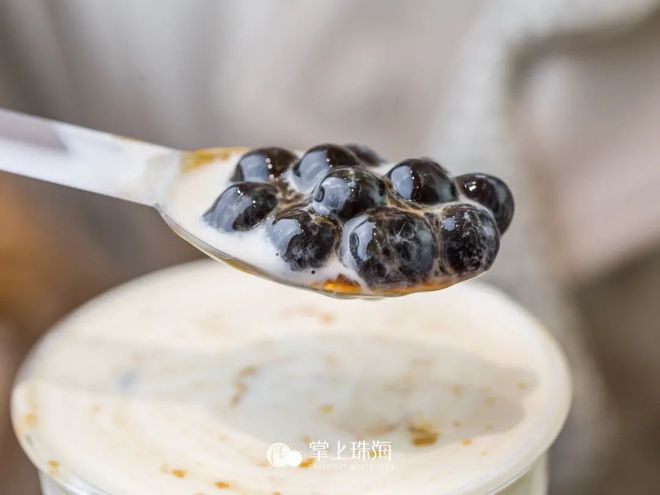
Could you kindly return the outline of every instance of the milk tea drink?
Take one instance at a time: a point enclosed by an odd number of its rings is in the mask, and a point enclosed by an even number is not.
[[[381,300],[340,300],[278,285],[205,260],[165,270],[131,282],[90,302],[60,323],[37,346],[18,379],[13,393],[12,414],[17,436],[40,473],[46,494],[169,495],[308,495],[389,494],[538,495],[546,493],[545,454],[565,420],[570,400],[570,383],[565,360],[553,339],[531,316],[497,290],[473,281],[444,290]]]

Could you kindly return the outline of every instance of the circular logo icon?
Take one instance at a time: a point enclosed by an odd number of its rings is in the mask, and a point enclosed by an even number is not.
[[[282,467],[287,466],[296,467],[300,465],[302,461],[302,456],[300,452],[293,450],[287,445],[281,442],[277,442],[272,444],[267,448],[266,457],[270,464],[275,467]]]

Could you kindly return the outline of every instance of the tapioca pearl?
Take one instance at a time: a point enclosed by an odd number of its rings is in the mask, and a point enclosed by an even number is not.
[[[253,150],[245,154],[240,158],[233,175],[231,179],[234,182],[250,181],[255,182],[267,182],[278,178],[296,162],[297,156],[291,152],[285,149],[277,147],[267,147]]]
[[[515,208],[513,196],[510,190],[504,181],[491,175],[480,173],[472,173],[456,177],[455,181],[460,191],[468,198],[486,207],[492,212],[494,216],[501,234],[507,230],[511,222]]]
[[[437,163],[429,159],[409,159],[395,165],[387,174],[395,193],[404,200],[423,205],[431,205],[448,202],[455,201],[458,196],[456,187],[444,168]]]
[[[340,168],[331,171],[323,178],[312,194],[312,208],[321,215],[333,216],[341,221],[345,221],[371,208],[385,204],[386,197],[386,187],[382,180],[374,174],[366,170],[358,168]]]
[[[444,208],[437,222],[439,231],[437,235],[441,262],[447,271],[459,276],[474,275],[489,269],[493,263],[499,250],[500,238],[495,220],[491,213],[484,208],[469,204],[454,204]]]
[[[389,207],[378,207],[352,219],[344,225],[341,248],[341,258],[345,265],[353,267],[367,284],[373,288],[382,288],[413,285],[422,282],[431,274],[437,254],[437,243],[431,227],[424,218],[416,214]]]
[[[204,213],[203,218],[208,225],[225,232],[244,231],[252,229],[262,222],[276,206],[278,202],[276,191],[272,186],[266,184],[254,182],[242,182],[228,187],[216,200],[210,208]]]
[[[318,183],[331,169],[341,167],[352,167],[358,165],[358,158],[348,149],[339,145],[329,144],[323,144],[314,147],[307,151],[299,161],[294,166],[292,172],[292,179],[294,184],[301,192],[310,192]]]
[[[279,256],[286,262],[291,270],[298,271],[311,268],[318,268],[322,266],[335,250],[338,240],[338,228],[334,222],[304,209],[300,205],[279,212],[268,226],[268,235]]]
[[[378,166],[386,161],[373,150],[365,145],[355,144],[346,144],[345,147],[354,153],[354,154],[362,164],[373,166]]]

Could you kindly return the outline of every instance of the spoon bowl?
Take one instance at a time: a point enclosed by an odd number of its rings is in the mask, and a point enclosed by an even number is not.
[[[0,109],[0,171],[5,171],[138,203],[155,208],[175,233],[204,253],[239,270],[284,284],[343,298],[375,298],[405,295],[414,292],[438,290],[480,274],[483,270],[460,273],[440,267],[438,260],[434,261],[434,276],[425,277],[422,282],[375,286],[365,283],[353,268],[336,254],[304,270],[289,269],[286,262],[266,236],[266,228],[255,228],[249,232],[226,233],[214,228],[203,220],[204,214],[225,187],[235,181],[230,176],[239,160],[248,149],[235,147],[201,149],[194,151],[184,151],[160,146],[134,139]],[[405,206],[401,199],[391,196],[390,212],[399,207],[419,210],[414,214],[401,214],[394,230],[385,234],[399,239],[403,228],[400,218],[420,218],[422,211],[416,206]],[[370,165],[369,170],[382,173],[382,188],[389,181],[386,175],[388,164]],[[322,145],[314,148],[316,154],[325,146],[357,158],[351,150],[333,145]],[[475,209],[470,199],[462,197],[464,207]],[[345,242],[340,229],[334,240]],[[290,190],[297,199],[303,196],[300,191]],[[402,237],[404,243],[423,242]],[[418,220],[430,229],[431,221]],[[435,234],[424,238],[436,242]],[[286,178],[279,186],[288,188]],[[293,157],[302,165],[305,159]],[[456,204],[457,197],[446,205]],[[376,249],[393,249],[387,245]],[[435,163],[443,175],[445,170]],[[492,223],[491,213],[485,213]],[[435,252],[436,246],[426,252]],[[365,220],[366,224],[378,228]]]

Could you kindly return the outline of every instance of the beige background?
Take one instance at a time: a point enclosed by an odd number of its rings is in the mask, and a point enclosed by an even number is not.
[[[0,106],[185,148],[243,144],[274,144],[302,148],[324,141],[356,141],[370,144],[391,159],[428,153],[444,160],[448,168],[493,171],[511,182],[519,202],[516,222],[504,241],[500,260],[490,279],[520,299],[554,329],[568,350],[576,373],[578,401],[553,459],[554,493],[655,493],[660,453],[658,388],[660,371],[657,367],[660,280],[658,175],[660,151],[660,19],[654,1],[411,1],[204,1],[0,0]],[[6,401],[12,372],[29,346],[59,316],[98,293],[138,274],[198,256],[164,227],[153,211],[0,173],[0,493],[34,494],[34,474],[16,445],[7,420]]]

